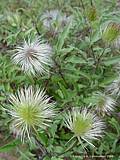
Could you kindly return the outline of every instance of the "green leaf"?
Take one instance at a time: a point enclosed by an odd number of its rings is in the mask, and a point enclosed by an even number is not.
[[[76,56],[72,56],[70,57],[69,57],[65,60],[68,62],[75,64],[85,64],[86,62],[83,58]]]
[[[17,145],[21,144],[20,140],[15,140],[1,147],[0,148],[0,152],[8,152],[15,148]]]
[[[65,28],[63,32],[62,32],[58,38],[58,41],[56,47],[57,45],[57,51],[60,51],[62,48],[64,44],[65,40],[67,37],[69,33],[71,26],[72,22],[70,22]]]
[[[120,62],[120,56],[115,56],[110,58],[108,57],[103,61],[104,65],[108,66],[116,64],[119,62]]]
[[[116,129],[118,136],[120,136],[120,126],[117,120],[113,118],[110,118],[112,119],[108,122]]]
[[[101,87],[106,87],[106,85],[108,85],[114,81],[116,77],[115,75],[111,75],[110,77],[105,77],[105,79],[103,79],[101,83],[98,85]]]
[[[48,141],[47,135],[43,132],[39,132],[39,137],[38,137],[41,143],[46,146]]]
[[[55,135],[55,133],[57,130],[57,124],[53,123],[52,125],[51,123],[50,131],[52,135],[53,139]]]
[[[63,159],[55,157],[52,157],[51,160],[63,160]]]

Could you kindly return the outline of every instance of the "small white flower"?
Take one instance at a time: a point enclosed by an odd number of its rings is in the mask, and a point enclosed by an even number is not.
[[[62,31],[63,27],[71,21],[72,17],[70,16],[67,17],[66,14],[62,15],[62,13],[58,10],[52,10],[50,11],[46,11],[41,17],[42,22],[43,20],[43,25],[49,30],[54,30],[55,33],[60,32]]]
[[[6,109],[8,112],[12,117],[12,119],[11,128],[14,134],[16,134],[17,137],[21,137],[21,141],[24,141],[26,137],[27,138],[30,140],[31,134],[37,132],[37,130],[41,128],[44,129],[50,124],[51,120],[51,118],[55,115],[54,108],[54,103],[50,102],[49,103],[50,99],[46,94],[45,96],[45,91],[40,89],[34,90],[30,85],[30,87],[22,89],[19,90],[16,95],[12,94],[9,101],[10,101],[11,105],[9,108],[10,109]]]
[[[119,97],[120,95],[120,77],[119,77],[111,83],[106,89],[106,91],[112,95]]]
[[[97,139],[103,136],[102,135],[102,134],[104,130],[105,125],[104,124],[95,114],[91,112],[87,109],[86,108],[82,110],[81,110],[77,108],[73,108],[72,111],[68,111],[68,113],[66,113],[65,118],[65,123],[68,129],[70,129],[74,134],[75,135],[71,138],[77,137],[78,141],[82,144],[82,143],[81,139],[82,140],[86,141],[87,143],[93,146],[95,146],[89,141]]]
[[[106,113],[108,114],[114,110],[116,104],[115,100],[111,97],[105,94],[105,93],[97,92],[99,93],[95,94],[96,102],[96,106],[98,111],[103,114]]]
[[[19,64],[24,72],[28,73],[32,73],[34,76],[36,72],[42,74],[48,71],[48,66],[52,65],[51,60],[51,54],[52,50],[50,46],[37,38],[35,40],[31,42],[30,38],[27,43],[27,41],[24,42],[23,46],[19,47],[16,48],[16,52],[12,57],[12,59],[15,64]]]

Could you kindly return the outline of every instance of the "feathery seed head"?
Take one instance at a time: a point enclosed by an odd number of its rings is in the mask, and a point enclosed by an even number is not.
[[[58,10],[50,10],[52,11],[47,11],[42,15],[41,19],[43,22],[43,24],[48,30],[53,31],[56,33],[61,32],[64,26],[70,22],[72,18],[73,17],[69,16],[67,18],[66,14],[62,15],[62,13]]]
[[[68,113],[66,113],[65,118],[65,124],[67,128],[71,130],[74,134],[73,138],[74,137],[77,137],[80,143],[82,143],[80,139],[84,140],[85,141],[89,144],[93,146],[94,145],[89,142],[90,141],[96,139],[97,139],[102,136],[103,131],[105,126],[103,122],[93,113],[91,112],[87,109],[86,108],[82,110],[75,108],[73,108],[72,111],[68,111]]]
[[[12,126],[11,128],[16,135],[17,136],[21,137],[21,139],[23,142],[26,136],[29,140],[32,133],[37,131],[38,127],[39,128],[45,129],[47,125],[48,127],[49,125],[52,117],[55,116],[54,107],[54,103],[50,103],[49,101],[50,99],[49,97],[45,95],[45,91],[43,90],[38,89],[34,90],[30,85],[30,87],[22,89],[19,90],[16,95],[12,94],[9,101],[10,101],[11,105],[9,109],[7,109],[8,113],[12,116]]]
[[[97,110],[98,110],[100,114],[101,112],[103,116],[106,112],[108,114],[113,111],[116,104],[115,100],[109,96],[103,93],[99,92],[98,93],[97,92],[95,96],[96,98],[96,102],[97,100],[96,104]]]
[[[120,95],[120,77],[119,77],[111,83],[106,89],[106,91],[112,95],[117,96],[119,97]]]
[[[27,43],[27,41],[24,42],[23,46],[19,47],[16,48],[16,52],[12,57],[13,62],[20,65],[22,70],[27,73],[32,73],[34,76],[36,72],[37,73],[44,74],[42,73],[48,72],[48,66],[52,65],[51,60],[51,54],[52,50],[50,46],[39,39],[37,37],[35,40],[31,42],[30,38]]]

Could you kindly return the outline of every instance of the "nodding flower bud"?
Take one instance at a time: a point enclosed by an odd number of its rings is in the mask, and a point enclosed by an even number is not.
[[[90,22],[95,21],[97,18],[97,11],[95,7],[96,6],[93,6],[87,9],[87,17]]]
[[[107,43],[112,43],[119,37],[120,33],[120,25],[114,22],[110,23],[109,23],[104,30],[102,36],[103,41]]]

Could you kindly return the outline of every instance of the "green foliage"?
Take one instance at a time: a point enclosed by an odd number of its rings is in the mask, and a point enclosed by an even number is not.
[[[0,148],[0,152],[6,152],[10,151],[15,147],[21,143],[19,140],[15,140],[1,147]]]

